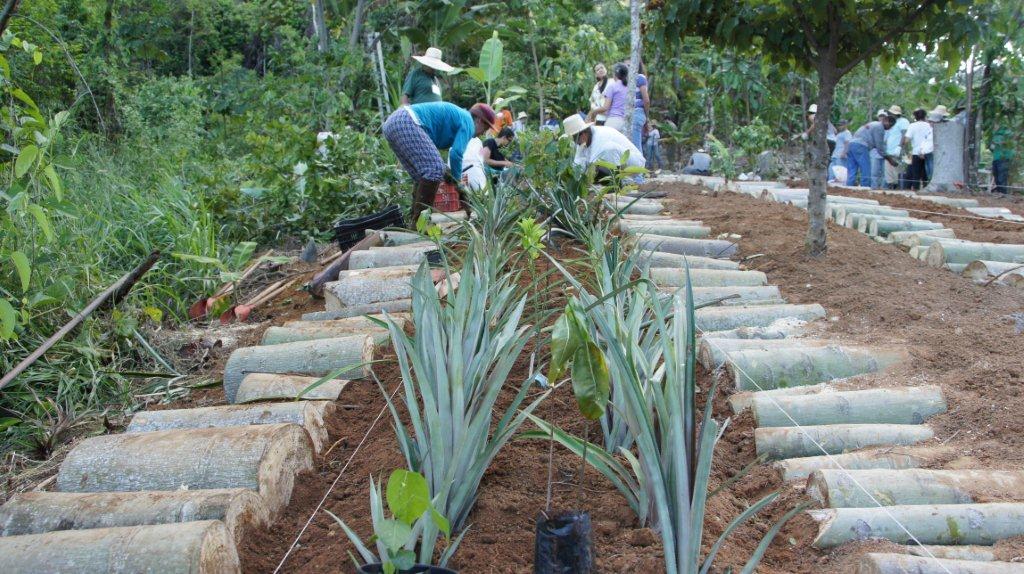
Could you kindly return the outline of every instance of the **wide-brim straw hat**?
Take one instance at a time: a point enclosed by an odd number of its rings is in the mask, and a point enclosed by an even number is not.
[[[946,106],[942,105],[937,105],[934,109],[929,112],[929,116],[934,116],[947,117],[950,115],[948,110]]]
[[[563,128],[566,135],[573,137],[577,134],[589,128],[595,124],[592,122],[587,122],[577,114],[575,114],[568,117],[563,120]]]
[[[518,119],[522,120],[523,119],[527,119],[528,117],[527,113],[522,111],[518,113],[517,118]]]
[[[440,49],[433,47],[429,47],[422,56],[412,56],[416,61],[423,65],[442,72],[449,73],[456,69],[446,63],[442,59],[442,53]]]
[[[902,114],[902,109],[900,106],[896,105],[892,105],[888,110],[889,113],[893,115],[901,116]]]

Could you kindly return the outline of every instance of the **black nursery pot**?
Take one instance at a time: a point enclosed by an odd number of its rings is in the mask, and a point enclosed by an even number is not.
[[[456,571],[442,567],[419,564],[415,564],[412,568],[398,571],[398,574],[458,574]],[[383,565],[379,563],[361,565],[358,570],[359,574],[381,574],[384,572]]]
[[[590,574],[594,572],[593,561],[593,550],[591,538],[591,523],[589,513],[583,512],[568,511],[545,518],[543,514],[539,515],[536,522],[534,574]]]

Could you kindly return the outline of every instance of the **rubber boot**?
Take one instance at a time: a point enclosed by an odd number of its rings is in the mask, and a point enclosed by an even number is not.
[[[414,230],[421,213],[425,209],[432,208],[440,182],[421,180],[414,189],[413,200],[410,215],[409,228]]]

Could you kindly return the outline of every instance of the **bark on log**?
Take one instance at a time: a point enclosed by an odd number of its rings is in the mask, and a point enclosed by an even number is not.
[[[816,548],[830,548],[847,542],[872,538],[880,538],[903,544],[912,542],[908,534],[892,518],[908,528],[920,544],[955,545],[968,544],[991,545],[1003,539],[1024,535],[1024,503],[990,503],[986,504],[970,504],[893,506],[882,508],[849,508],[814,510],[808,512],[819,524],[819,532],[813,543]]]
[[[297,424],[305,429],[310,436],[315,450],[318,454],[326,445],[328,435],[325,420],[336,412],[336,406],[332,401],[295,401],[249,405],[230,405],[140,412],[134,415],[126,430],[127,433],[134,433],[183,429],[214,428],[287,423]]]
[[[347,251],[314,276],[307,285],[310,293],[317,297],[322,297],[324,287],[327,283],[336,279],[342,270],[348,269],[349,259],[352,253],[380,244],[382,240],[381,236],[375,232],[367,232],[367,235]]]
[[[186,523],[60,531],[38,534],[0,538],[0,569],[6,574],[31,574],[73,572],[101,572],[111,574],[130,574],[148,572],[167,574],[232,574],[241,572],[234,540],[223,522],[213,520]]]
[[[354,252],[350,255],[349,264],[349,270],[392,267],[396,266],[417,265],[428,257],[429,253],[437,251],[436,244],[428,247],[391,247]]]
[[[750,286],[767,286],[767,277],[763,272],[757,271],[706,269],[690,269],[689,274],[689,282],[694,287],[727,287]],[[651,268],[649,271],[651,279],[659,286],[676,287],[684,287],[687,282],[687,273],[686,269],[670,268]]]
[[[269,346],[287,343],[307,341],[362,335],[367,335],[372,337],[375,345],[384,345],[390,340],[388,328],[376,327],[359,329],[327,327],[315,325],[308,326],[288,327],[271,326],[266,330],[260,344],[265,346]]]
[[[920,546],[916,545],[908,545],[906,548],[907,553],[916,556],[927,556],[929,555],[942,559],[985,561],[994,561],[998,559],[997,553],[991,547],[972,545],[949,546],[929,545]]]
[[[977,207],[979,204],[976,199],[964,198],[958,198],[946,196],[930,195],[919,195],[915,198],[917,199],[951,207],[967,208],[968,207]]]
[[[806,480],[811,473],[817,470],[843,468],[850,470],[859,469],[905,469],[926,466],[954,455],[954,448],[945,446],[914,446],[916,447],[898,448],[888,447],[828,456],[821,455],[793,458],[773,463],[773,467],[778,471],[783,480]]]
[[[886,236],[890,233],[896,231],[910,231],[915,230],[938,229],[945,228],[942,223],[923,220],[883,220],[875,219],[870,221],[867,233],[872,236]]]
[[[692,269],[712,269],[739,270],[739,263],[731,260],[689,255],[681,255],[656,251],[641,250],[638,259],[639,264],[645,267],[684,268],[688,265]]]
[[[907,231],[897,231],[889,233],[889,238],[895,243],[905,247],[909,247],[916,244],[910,243],[912,240],[926,237],[956,239],[954,229],[944,228],[942,229]]]
[[[818,348],[791,348],[768,351],[752,350],[730,352],[726,364],[726,369],[737,390],[763,390],[820,383],[883,370],[907,357],[905,352],[888,349],[865,347],[850,347],[832,345]]]
[[[322,320],[318,321],[308,320],[294,320],[285,322],[282,326],[291,328],[310,327],[330,328],[339,329],[346,329],[354,331],[380,328],[378,324],[371,319],[387,322],[384,314],[379,313],[370,315],[328,320]],[[411,319],[411,315],[408,313],[389,313],[390,316],[403,330]]]
[[[779,190],[775,189],[765,190],[761,197],[766,200],[784,203],[790,201],[808,201],[809,195],[809,189],[796,189]],[[854,205],[877,206],[880,203],[876,200],[836,195],[829,195],[827,201],[832,205],[841,204]]]
[[[436,212],[431,214],[430,218],[431,224],[440,224],[464,221],[468,219],[468,215],[465,211],[459,210],[461,211],[447,212]]]
[[[682,255],[691,255],[714,258],[729,258],[736,254],[737,246],[734,242],[723,240],[678,238],[647,234],[636,236],[636,247],[640,249]]]
[[[739,295],[738,298],[725,301],[726,304],[751,304],[764,301],[783,301],[777,286],[732,286],[730,287],[696,287],[692,288],[695,305],[700,305],[726,296]],[[683,287],[673,287],[672,290],[681,290]]]
[[[976,260],[967,264],[963,272],[964,276],[976,281],[986,281],[991,278],[997,276],[1001,276],[1000,280],[1005,282],[1009,276],[1014,275],[1024,278],[1024,262],[1018,263],[1013,263],[994,261]]]
[[[223,384],[228,402],[235,402],[237,389],[243,378],[250,373],[293,374],[321,377],[338,369],[346,369],[339,374],[338,378],[353,379],[368,376],[374,350],[373,337],[364,335],[353,336],[237,349],[232,353],[224,367]]]
[[[1024,494],[1024,471],[974,470],[941,470],[919,469],[889,470],[855,470],[847,471],[830,469],[815,471],[808,480],[807,493],[825,507],[834,508],[864,507],[904,505],[961,504],[984,502],[1019,502]]]
[[[756,397],[753,401],[753,412],[758,427],[786,427],[793,426],[792,418],[800,425],[882,423],[899,424],[921,424],[930,417],[946,411],[947,406],[940,388],[936,386],[913,387],[855,390],[808,396],[773,397],[774,402],[766,397]]]
[[[276,515],[290,500],[295,475],[313,467],[313,449],[309,434],[296,424],[271,424],[238,427],[174,430],[99,436],[85,439],[72,449],[60,467],[57,477],[58,490],[65,492],[122,492],[146,490],[249,488],[260,493],[272,517]]]
[[[655,215],[659,214],[665,210],[664,205],[659,201],[628,198],[616,198],[612,200],[607,200],[607,207],[611,210],[617,213],[625,213],[643,215]]]
[[[813,395],[830,391],[835,387],[828,383],[822,383],[820,384],[789,388],[766,390],[768,391],[745,391],[734,393],[729,396],[728,400],[733,411],[737,413],[752,407],[754,401],[760,398],[772,397],[777,400],[782,397],[809,395]]]
[[[727,339],[704,336],[700,341],[698,348],[698,362],[708,369],[715,369],[723,365],[727,359],[728,353],[744,350],[770,350],[774,351],[791,348],[818,347],[833,344],[828,341],[809,339],[790,338],[778,339]]]
[[[221,520],[237,541],[250,529],[270,525],[270,515],[261,497],[252,490],[240,488],[228,489],[159,491],[82,493],[54,492],[28,492],[16,494],[0,508],[0,536],[39,534],[54,531],[136,526],[212,520]]]
[[[326,400],[333,401],[337,400],[349,381],[340,379],[334,379],[326,382],[300,396],[304,390],[317,381],[320,377],[307,377],[290,375],[259,373],[250,373],[243,378],[237,390],[234,403],[241,404],[262,401],[287,400]]]
[[[407,312],[411,311],[411,299],[398,299],[400,300],[386,301],[345,307],[335,311],[322,311],[306,313],[300,318],[304,321],[323,321],[357,317],[364,315],[374,315],[386,312],[390,313]]]
[[[714,337],[724,339],[782,339],[794,334],[800,329],[794,326],[780,326],[778,327],[742,327],[726,330],[705,332],[699,337]]]
[[[929,247],[926,257],[926,261],[930,266],[941,267],[946,264],[967,264],[977,260],[1007,262],[1024,262],[1024,245],[974,242],[940,241],[933,242]]]
[[[963,560],[915,556],[895,553],[869,553],[861,556],[857,569],[857,574],[1024,574],[1024,565],[1019,563]]]
[[[824,308],[819,304],[802,305],[786,304],[784,305],[763,305],[724,307],[712,307],[695,310],[695,316],[697,329],[702,332],[717,331],[733,329],[744,327],[779,327],[783,325],[775,323],[779,321],[790,326],[802,321],[810,321],[821,318],[826,315]]]
[[[664,236],[699,239],[709,237],[712,230],[708,227],[693,226],[683,223],[677,223],[673,221],[657,221],[637,222],[626,220],[620,220],[618,227],[623,234],[654,234]]]
[[[678,219],[671,215],[662,215],[622,214],[615,217],[621,221],[640,222],[663,221],[670,221],[687,224],[691,226],[702,226],[703,222],[699,220],[686,220]]]
[[[870,223],[875,220],[890,221],[923,221],[923,220],[909,216],[882,214],[858,214],[858,216],[854,228],[861,233],[868,233],[870,228]]]
[[[412,280],[419,268],[418,264],[379,269],[346,270],[339,273],[338,280],[325,285],[324,292],[326,302],[325,307],[327,311],[337,311],[347,307],[411,298],[412,290]],[[438,281],[444,274],[443,270],[435,269],[431,271],[433,281]]]
[[[383,245],[392,247],[401,246],[406,246],[412,244],[420,243],[426,241],[426,237],[416,233],[397,231],[379,231]]]
[[[858,424],[820,425],[800,427],[775,427],[755,429],[755,442],[758,455],[767,455],[769,460],[777,460],[813,456],[824,454],[839,454],[857,449],[882,446],[908,446],[932,439],[935,435],[931,428],[925,425]]]
[[[834,220],[840,225],[845,225],[847,217],[854,214],[874,214],[896,216],[909,216],[909,211],[897,209],[886,206],[874,205],[840,204],[832,204],[830,205]]]
[[[942,267],[958,275],[962,273],[967,266],[963,264],[946,264]]]

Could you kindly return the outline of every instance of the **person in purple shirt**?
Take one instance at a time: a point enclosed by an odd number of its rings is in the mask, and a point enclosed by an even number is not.
[[[615,78],[607,83],[604,94],[604,106],[591,110],[586,118],[586,122],[592,122],[598,114],[606,115],[605,126],[614,128],[625,135],[629,135],[625,124],[625,120],[628,101],[628,68],[621,64],[617,64],[614,69]]]
[[[852,186],[857,184],[857,176],[860,175],[860,184],[869,186],[872,179],[872,172],[870,151],[875,150],[885,160],[895,165],[897,161],[894,157],[886,153],[885,131],[893,127],[895,120],[891,115],[885,115],[878,121],[869,122],[856,131],[847,145],[846,152],[846,165],[848,172],[846,185]]]
[[[383,127],[383,134],[405,170],[410,174],[415,182],[409,225],[414,227],[423,209],[432,207],[439,186],[442,180],[447,177],[461,187],[463,156],[470,139],[481,135],[493,127],[497,115],[489,105],[477,103],[468,110],[447,102],[431,102],[401,107],[390,115]],[[438,150],[449,149],[449,167],[445,165]]]

